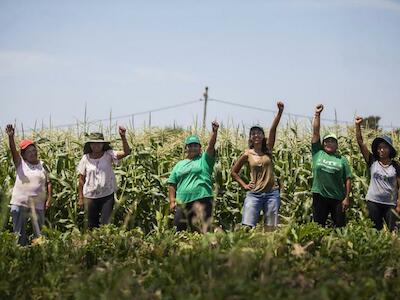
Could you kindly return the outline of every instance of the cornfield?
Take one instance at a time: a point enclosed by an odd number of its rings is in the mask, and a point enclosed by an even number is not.
[[[397,235],[386,231],[378,232],[371,228],[367,215],[364,199],[368,186],[367,167],[358,149],[353,127],[337,127],[330,130],[340,131],[339,151],[348,158],[353,174],[351,200],[351,207],[348,213],[349,225],[342,229],[322,228],[311,222],[311,148],[309,131],[297,124],[289,124],[279,128],[274,151],[275,171],[281,186],[280,228],[272,233],[264,233],[261,227],[249,232],[240,227],[241,211],[245,193],[230,176],[230,167],[247,146],[247,133],[239,128],[220,128],[217,144],[217,160],[214,171],[215,206],[213,220],[215,232],[204,235],[189,232],[177,234],[172,230],[172,216],[169,212],[166,180],[174,164],[184,157],[183,139],[196,129],[185,130],[181,128],[147,129],[140,132],[129,130],[127,138],[133,152],[114,168],[118,184],[112,224],[91,232],[87,231],[83,212],[77,210],[77,180],[76,167],[82,155],[84,133],[71,130],[46,130],[34,132],[31,137],[37,144],[40,157],[49,169],[53,187],[53,202],[46,214],[45,238],[37,240],[27,247],[16,246],[8,210],[11,189],[16,176],[5,135],[0,144],[1,226],[0,298],[76,298],[95,299],[116,297],[125,299],[219,299],[270,298],[333,299],[389,299],[400,294],[400,241]],[[121,148],[121,144],[111,127],[109,135],[115,150]],[[369,145],[379,132],[364,130],[364,139]],[[399,136],[392,134],[396,149],[400,149]],[[201,134],[202,142],[206,144],[208,134]],[[248,170],[244,169],[243,176],[248,177]]]

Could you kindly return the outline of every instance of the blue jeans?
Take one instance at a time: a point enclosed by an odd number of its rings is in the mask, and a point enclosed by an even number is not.
[[[264,216],[264,224],[267,226],[276,226],[278,223],[278,213],[280,205],[280,194],[278,189],[267,192],[248,192],[245,199],[244,203],[242,220],[242,224],[251,226],[255,227],[259,218],[261,209],[263,210]]]
[[[28,218],[30,217],[35,237],[41,236],[41,229],[44,223],[45,216],[44,214],[44,210],[34,209],[22,206],[15,205],[11,205],[10,213],[11,213],[13,224],[13,231],[18,237],[18,244],[23,246],[27,244],[26,225]]]

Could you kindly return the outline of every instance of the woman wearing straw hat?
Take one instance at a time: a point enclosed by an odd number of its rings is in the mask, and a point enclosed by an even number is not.
[[[18,235],[18,244],[23,245],[27,244],[26,226],[27,220],[30,216],[35,237],[41,236],[41,228],[44,223],[45,217],[45,209],[49,208],[51,200],[51,195],[52,189],[47,170],[42,162],[38,158],[37,148],[33,141],[26,139],[22,140],[19,145],[20,153],[17,151],[14,139],[14,130],[13,126],[9,124],[6,128],[6,132],[9,138],[9,144],[13,160],[16,170],[16,178],[12,193],[11,202],[11,213],[13,224],[13,231]]]
[[[279,186],[275,177],[272,156],[272,151],[275,143],[276,133],[276,129],[280,121],[284,106],[283,102],[277,102],[278,112],[274,119],[269,132],[268,141],[265,137],[263,128],[259,126],[253,126],[250,130],[248,143],[249,147],[233,166],[231,170],[231,175],[247,192],[243,208],[242,224],[252,227],[255,227],[259,218],[262,209],[264,213],[264,224],[267,229],[272,229],[278,225],[278,213],[280,205],[280,197]],[[247,183],[239,176],[239,172],[244,164],[249,164],[251,181]]]
[[[213,200],[212,183],[212,174],[215,161],[215,146],[219,125],[215,120],[212,124],[212,133],[206,151],[202,153],[200,140],[197,135],[192,135],[186,138],[185,143],[186,155],[186,159],[179,161],[174,167],[168,180],[168,185],[170,210],[174,212],[174,225],[178,231],[186,230],[188,226],[192,229],[201,232],[206,232],[209,230],[211,223]]]
[[[345,226],[346,222],[345,213],[349,206],[349,196],[351,188],[351,171],[347,159],[343,156],[337,153],[338,145],[336,134],[329,133],[324,136],[321,145],[320,134],[320,115],[324,108],[322,104],[318,104],[315,109],[315,113],[312,126],[313,127],[312,138],[312,164],[313,182],[312,186],[313,200],[313,215],[314,221],[325,227],[325,225],[329,214],[331,214],[332,220],[335,227],[340,227]]]
[[[387,136],[378,137],[373,140],[371,148],[372,152],[369,151],[366,145],[363,141],[361,130],[362,117],[356,117],[355,121],[357,141],[361,152],[369,168],[370,174],[370,183],[366,197],[369,216],[373,223],[375,228],[379,230],[383,228],[383,222],[384,220],[390,230],[394,230],[395,224],[395,216],[392,211],[394,209],[400,215],[400,195],[399,191],[400,183],[400,166],[394,159],[397,153],[393,145],[391,138]]]
[[[110,142],[105,140],[102,133],[91,133],[88,140],[84,146],[84,154],[78,165],[77,170],[79,174],[79,181],[78,190],[79,192],[78,205],[81,209],[84,205],[84,199],[86,199],[86,203],[88,218],[88,225],[89,229],[97,227],[101,224],[109,224],[114,204],[114,194],[116,190],[116,181],[112,166],[118,164],[119,160],[130,154],[130,149],[126,137],[126,128],[119,126],[119,132],[123,146],[123,151],[113,151],[110,145]]]

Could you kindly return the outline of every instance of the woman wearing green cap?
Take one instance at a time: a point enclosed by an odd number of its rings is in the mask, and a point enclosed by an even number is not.
[[[318,104],[315,109],[315,113],[313,121],[312,144],[312,164],[313,182],[312,186],[313,200],[313,215],[314,221],[325,227],[325,225],[329,214],[331,214],[332,220],[335,227],[341,227],[346,225],[345,212],[349,206],[349,196],[351,188],[351,171],[347,159],[343,156],[337,153],[338,145],[336,135],[331,133],[326,134],[323,138],[321,145],[320,136],[320,115],[324,108],[322,104]]]
[[[400,166],[394,159],[397,153],[393,146],[391,138],[387,136],[378,137],[373,140],[371,149],[371,153],[363,141],[361,130],[361,124],[364,118],[356,117],[355,121],[357,141],[361,152],[369,168],[370,174],[370,183],[366,197],[369,216],[373,223],[375,228],[379,230],[383,228],[383,222],[384,220],[390,230],[394,230],[396,217],[392,212],[392,208],[400,215],[400,195],[399,191],[400,183]]]
[[[212,186],[212,174],[215,161],[215,146],[219,125],[215,120],[212,124],[212,134],[205,152],[201,153],[201,145],[198,135],[192,135],[186,138],[185,142],[186,154],[186,159],[179,161],[174,167],[168,180],[168,186],[170,210],[174,212],[174,225],[178,231],[186,230],[188,226],[192,229],[201,232],[208,232],[211,223],[213,199]]]
[[[79,192],[78,205],[81,209],[84,205],[84,200],[86,200],[88,219],[88,225],[89,229],[97,227],[101,224],[109,224],[114,204],[114,193],[116,190],[116,181],[112,166],[118,164],[119,160],[130,154],[130,149],[126,137],[126,128],[119,126],[119,132],[123,146],[123,151],[113,151],[109,142],[105,140],[102,133],[91,133],[88,140],[84,146],[84,154],[78,165],[77,170],[79,174],[79,181],[78,190]]]
[[[264,212],[264,224],[267,229],[272,229],[278,225],[278,213],[280,205],[280,197],[279,186],[275,177],[272,156],[272,152],[275,142],[276,134],[276,130],[281,118],[284,108],[283,102],[277,102],[278,112],[274,119],[269,132],[268,140],[266,139],[263,128],[259,126],[252,126],[250,130],[248,144],[249,148],[241,156],[233,166],[231,170],[231,175],[247,192],[243,207],[242,224],[251,227],[255,227],[259,219],[261,210]],[[249,164],[251,181],[247,184],[239,175],[241,169],[244,164]]]

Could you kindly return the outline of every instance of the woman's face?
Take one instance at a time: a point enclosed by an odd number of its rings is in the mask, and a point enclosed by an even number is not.
[[[23,151],[23,155],[24,160],[32,164],[34,164],[38,163],[38,156],[36,147],[34,145],[30,145]]]
[[[379,159],[386,159],[390,158],[390,148],[385,142],[381,142],[378,144],[377,151],[377,152]]]
[[[201,151],[201,145],[196,143],[192,143],[187,145],[186,146],[187,157],[190,159],[191,159],[199,155],[200,155]]]
[[[253,128],[250,132],[250,141],[254,144],[261,144],[265,136],[264,135],[263,131],[257,128]]]
[[[323,141],[323,145],[324,151],[330,154],[332,154],[336,152],[338,148],[338,144],[336,139],[332,138],[328,138]]]
[[[90,143],[90,147],[93,153],[99,153],[103,151],[103,149],[104,143]]]

